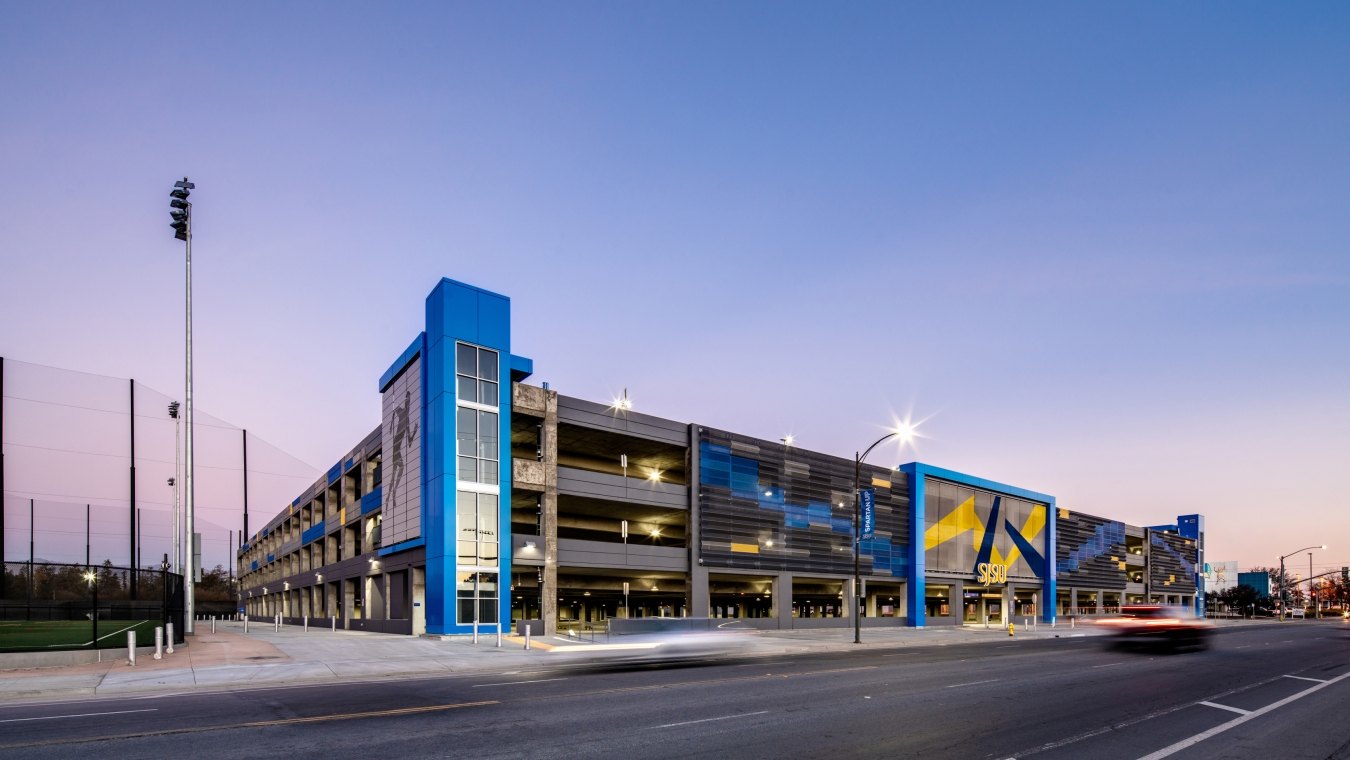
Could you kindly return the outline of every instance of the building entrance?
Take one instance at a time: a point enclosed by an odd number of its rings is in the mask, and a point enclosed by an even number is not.
[[[963,623],[967,625],[980,625],[993,624],[1002,625],[1004,620],[1005,606],[1001,589],[975,589],[965,591]]]

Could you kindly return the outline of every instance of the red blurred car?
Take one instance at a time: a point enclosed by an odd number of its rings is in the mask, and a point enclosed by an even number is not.
[[[1108,644],[1120,647],[1152,647],[1172,649],[1192,648],[1207,649],[1214,625],[1198,617],[1189,608],[1156,604],[1123,605],[1119,616],[1098,621],[1098,625],[1107,630]]]

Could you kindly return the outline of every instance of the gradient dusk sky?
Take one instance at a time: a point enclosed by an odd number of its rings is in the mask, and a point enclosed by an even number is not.
[[[1326,542],[1319,570],[1350,562],[1350,3],[992,3],[47,3],[0,2],[0,356],[127,378],[173,393],[183,385],[183,251],[169,227],[167,191],[186,173],[194,182],[195,392],[198,406],[324,468],[379,424],[378,376],[423,327],[423,298],[443,275],[512,297],[515,353],[534,359],[534,378],[568,395],[606,401],[627,388],[637,410],[849,456],[875,439],[895,414],[923,421],[917,448],[880,448],[870,462],[919,460],[1057,496],[1061,507],[1153,526],[1196,511],[1207,516],[1208,560],[1268,565],[1301,546]]]

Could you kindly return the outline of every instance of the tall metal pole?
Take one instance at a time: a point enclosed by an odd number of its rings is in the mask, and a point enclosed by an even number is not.
[[[185,423],[186,427],[185,452],[185,527],[187,547],[187,571],[184,575],[185,611],[184,634],[193,634],[195,611],[194,587],[196,572],[195,539],[195,494],[193,430],[194,405],[192,391],[192,282],[191,251],[193,214],[189,202],[186,223],[186,353]]]
[[[855,455],[855,474],[853,485],[855,505],[853,526],[854,554],[854,596],[853,609],[855,634],[854,643],[861,644],[860,632],[861,628],[862,598],[860,571],[861,529],[861,463],[879,444],[908,431],[896,430],[881,437],[862,452]]]
[[[1309,565],[1309,599],[1312,601],[1314,610],[1314,618],[1318,618],[1318,606],[1313,594],[1313,572],[1312,553],[1308,551]]]
[[[240,537],[242,544],[242,537],[248,534],[248,473],[247,450],[247,431],[245,428],[242,432],[243,479],[243,532]],[[231,549],[232,553],[237,547],[232,545]],[[234,561],[232,555],[231,562],[231,567],[233,567]]]
[[[5,561],[3,539],[5,526],[4,517],[4,497],[5,493],[4,484],[3,423],[3,414],[4,404],[3,399],[4,359],[0,356],[0,598],[5,598]]]
[[[134,379],[129,379],[129,386],[130,394],[129,398],[130,442],[130,474],[129,478],[130,486],[129,498],[130,526],[130,549],[129,564],[134,568],[138,567],[138,510],[136,504],[135,449],[135,427],[134,423],[135,409]],[[136,599],[137,573],[132,572],[129,585],[132,599]]]
[[[1284,584],[1285,572],[1284,557],[1280,558],[1280,571],[1278,581],[1278,595],[1277,606],[1279,610],[1279,618],[1282,622],[1285,616],[1284,591]]]

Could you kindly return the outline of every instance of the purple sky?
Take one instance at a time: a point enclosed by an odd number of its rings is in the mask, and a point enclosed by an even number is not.
[[[167,190],[185,173],[195,181],[195,387],[198,405],[317,466],[326,468],[379,422],[378,376],[422,327],[424,295],[444,275],[511,296],[515,352],[535,359],[536,382],[598,401],[628,389],[637,410],[770,438],[793,432],[799,445],[846,456],[872,442],[894,413],[924,420],[918,450],[879,449],[871,461],[922,461],[1057,495],[1061,507],[1152,525],[1195,511],[1207,515],[1209,559],[1268,565],[1305,544],[1328,542],[1317,568],[1350,564],[1350,250],[1350,7],[1343,3],[1121,4],[972,3],[963,5],[771,3],[364,4],[238,3],[222,10],[179,4],[8,3],[0,14],[0,356],[128,378],[168,392],[182,387],[182,248],[168,227]]]

